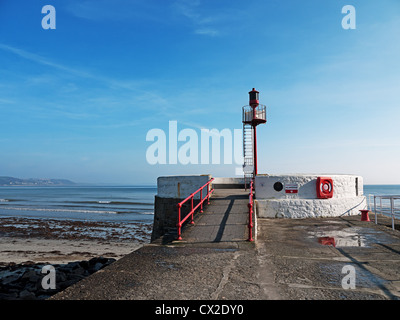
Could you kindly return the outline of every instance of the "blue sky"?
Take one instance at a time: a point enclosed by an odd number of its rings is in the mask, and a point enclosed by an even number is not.
[[[200,133],[200,128],[241,129],[241,108],[248,103],[248,92],[254,87],[260,91],[260,102],[267,106],[268,123],[258,128],[259,173],[345,173],[362,175],[366,184],[400,184],[400,2],[396,0],[263,1],[157,0],[58,0],[36,1],[0,0],[0,174],[25,178],[32,177],[65,178],[78,182],[136,184],[154,184],[159,175],[211,173],[215,176],[234,176],[237,165],[180,165],[150,165],[146,160],[146,150],[153,143],[145,140],[147,132],[155,127],[168,131],[169,121],[177,121],[179,130],[190,128]],[[41,25],[43,5],[52,4],[56,10],[56,30],[44,30]],[[349,4],[356,8],[356,30],[342,29],[342,7]]]

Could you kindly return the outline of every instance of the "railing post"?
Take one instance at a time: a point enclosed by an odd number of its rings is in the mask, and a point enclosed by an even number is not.
[[[210,198],[209,194],[210,190],[210,181],[207,185],[207,202],[208,206],[210,203],[209,198]]]
[[[377,219],[376,204],[376,197],[374,194],[374,206],[375,220],[375,224],[377,224]]]
[[[177,240],[182,240],[181,233],[181,226],[182,228],[181,221],[181,206],[182,206],[180,202],[177,206],[178,208],[178,222],[177,227],[178,235]]]
[[[200,213],[203,213],[203,203],[202,192],[203,186],[200,190],[200,204],[201,202],[200,207]]]
[[[249,231],[249,237],[248,241],[253,242],[254,240],[252,235],[253,223],[252,219],[253,211],[253,181],[251,181],[250,186],[249,201],[248,205],[249,211],[249,227],[248,225]]]
[[[194,209],[193,211],[194,206],[193,203],[194,199],[194,195],[192,192],[191,197],[191,220],[190,224],[194,224],[193,215],[193,213]]]
[[[252,204],[250,203],[248,204],[249,212],[249,227],[248,225],[249,231],[249,236],[248,241],[252,242],[253,241],[252,232],[253,225],[252,220],[252,213],[253,215]]]
[[[392,222],[392,229],[395,230],[394,221],[394,201],[393,197],[390,197],[391,208]]]

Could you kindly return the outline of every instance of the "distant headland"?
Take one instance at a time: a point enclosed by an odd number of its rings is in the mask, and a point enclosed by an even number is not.
[[[58,179],[36,178],[32,178],[24,179],[4,176],[0,176],[0,186],[64,186],[75,185],[75,183],[69,180],[65,179]]]

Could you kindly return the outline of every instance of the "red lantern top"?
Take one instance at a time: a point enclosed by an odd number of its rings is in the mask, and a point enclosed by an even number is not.
[[[249,105],[253,107],[254,106],[258,106],[259,102],[259,92],[254,89],[256,88],[253,88],[252,91],[249,92]]]

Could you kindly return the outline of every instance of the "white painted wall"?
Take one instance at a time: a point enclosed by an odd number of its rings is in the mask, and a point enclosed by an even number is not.
[[[255,200],[257,211],[257,217],[262,218],[305,218],[328,217],[335,217],[345,215],[355,215],[360,214],[359,210],[367,208],[366,198],[362,196],[344,199],[291,199],[269,200]]]
[[[333,175],[325,174],[323,175],[296,174],[292,175],[257,175],[255,179],[255,183],[256,199],[317,199],[316,188],[316,181],[318,177],[329,177],[333,179],[333,199],[353,197],[358,195],[359,196],[363,196],[363,180],[361,176],[351,175]],[[274,184],[277,182],[281,182],[284,186],[288,184],[298,184],[298,194],[285,194],[285,188],[279,192],[274,190]],[[357,179],[359,183],[355,183]],[[356,185],[358,185],[358,189],[356,189]]]
[[[319,175],[309,174],[294,174],[292,175],[258,175],[255,180],[255,200],[257,208],[257,216],[263,218],[299,218],[322,217],[328,217],[359,214],[359,210],[367,208],[366,199],[363,195],[363,180],[361,176],[351,175],[335,175],[323,174]],[[316,181],[318,177],[329,177],[333,179],[333,197],[329,199],[318,199],[316,191]],[[296,184],[298,187],[298,194],[289,194],[285,193],[285,184]],[[274,190],[273,185],[278,181],[282,183],[284,187],[280,192]]]

